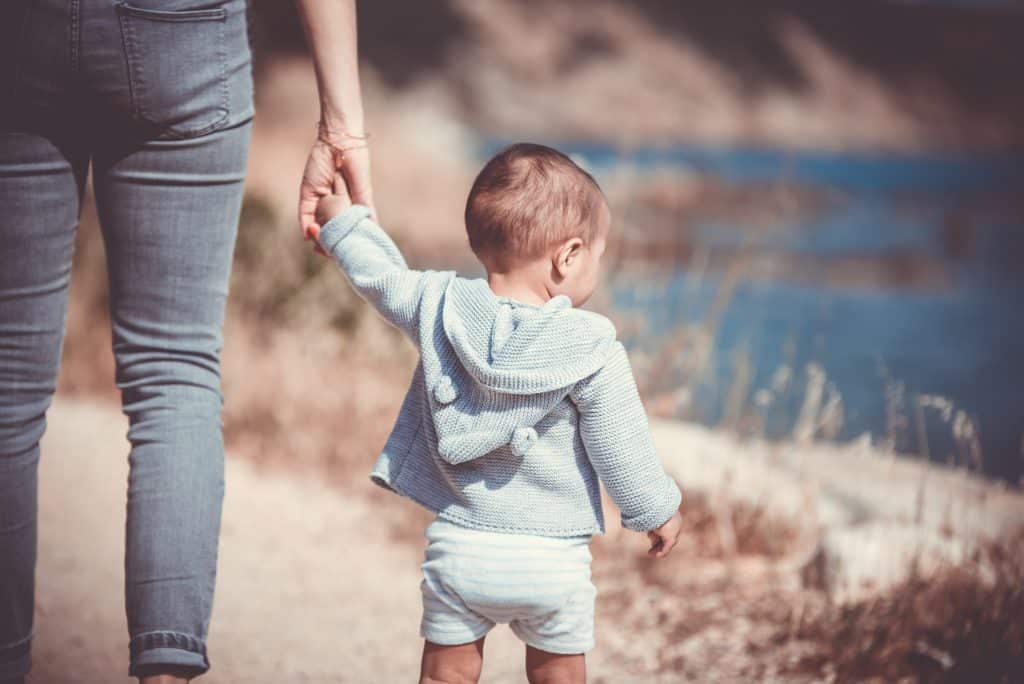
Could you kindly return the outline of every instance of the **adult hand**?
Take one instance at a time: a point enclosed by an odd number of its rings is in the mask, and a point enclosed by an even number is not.
[[[318,226],[315,215],[317,204],[321,197],[332,194],[342,195],[352,202],[368,206],[375,215],[370,174],[370,159],[369,150],[364,143],[350,139],[334,141],[319,136],[311,148],[300,187],[298,212],[300,226],[306,239],[314,239],[311,230],[314,226]],[[318,245],[316,250],[322,253]]]

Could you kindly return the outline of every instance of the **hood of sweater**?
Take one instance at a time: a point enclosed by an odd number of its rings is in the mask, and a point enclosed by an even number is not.
[[[441,330],[434,333],[438,377],[427,379],[440,456],[450,463],[466,462],[508,444],[516,455],[523,456],[539,438],[533,426],[553,409],[576,383],[598,371],[606,363],[617,336],[611,321],[601,315],[573,308],[568,297],[560,295],[537,307],[494,295],[485,280],[452,278],[446,289],[442,305]]]

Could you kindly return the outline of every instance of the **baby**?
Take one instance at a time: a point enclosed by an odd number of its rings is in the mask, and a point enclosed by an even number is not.
[[[411,271],[389,236],[370,219],[370,210],[333,194],[320,200],[313,234],[324,251],[336,260],[358,292],[419,347],[420,361],[394,427],[371,473],[374,482],[421,504],[437,517],[426,529],[427,546],[421,586],[423,597],[421,682],[476,681],[481,673],[483,638],[496,623],[506,623],[526,645],[526,668],[530,682],[584,682],[584,654],[593,647],[594,586],[591,582],[589,540],[604,529],[599,480],[620,510],[622,525],[651,537],[650,555],[663,558],[675,545],[680,529],[680,492],[657,458],[626,353],[609,319],[579,308],[595,290],[610,223],[609,209],[597,182],[563,153],[537,144],[515,144],[501,151],[482,168],[470,192],[464,216],[470,245],[487,270],[486,280],[460,278],[453,272]]]

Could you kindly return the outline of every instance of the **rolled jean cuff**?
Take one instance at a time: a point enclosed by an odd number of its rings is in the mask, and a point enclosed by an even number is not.
[[[129,676],[136,677],[146,676],[158,672],[163,665],[170,670],[179,671],[185,669],[190,671],[190,676],[197,676],[210,669],[204,641],[194,636],[177,632],[150,632],[135,636],[130,643],[130,661]]]
[[[27,675],[31,667],[31,636],[19,642],[0,648],[0,681],[17,679]]]

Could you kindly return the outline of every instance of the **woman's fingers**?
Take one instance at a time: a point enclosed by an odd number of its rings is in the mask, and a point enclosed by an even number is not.
[[[298,209],[300,226],[306,239],[311,239],[310,231],[315,224],[315,213],[317,204],[319,197],[308,184],[304,182],[300,189],[299,205]]]
[[[348,192],[352,202],[364,205],[370,208],[376,219],[376,213],[373,198],[370,170],[370,164],[369,149],[365,147],[359,147],[346,152],[345,161],[341,169]]]
[[[305,239],[315,241],[319,230],[318,206],[322,198],[328,195],[336,195],[343,199],[343,206],[354,202],[366,205],[374,212],[369,176],[369,156],[367,148],[358,148],[344,152],[344,157],[337,155],[334,148],[323,141],[319,140],[314,143],[307,161],[299,193],[298,219]],[[317,253],[325,254],[317,243],[314,248]]]
[[[298,213],[300,228],[307,239],[311,239],[310,234],[310,226],[316,223],[316,208],[320,198],[334,192],[335,179],[339,175],[335,166],[334,153],[333,149],[321,140],[316,140],[313,145],[306,163],[300,187]]]
[[[340,196],[350,201],[353,201],[348,183],[344,175],[344,171],[345,167],[348,163],[347,152],[344,157],[336,158],[335,161],[336,165],[331,175],[330,190],[333,194]]]

